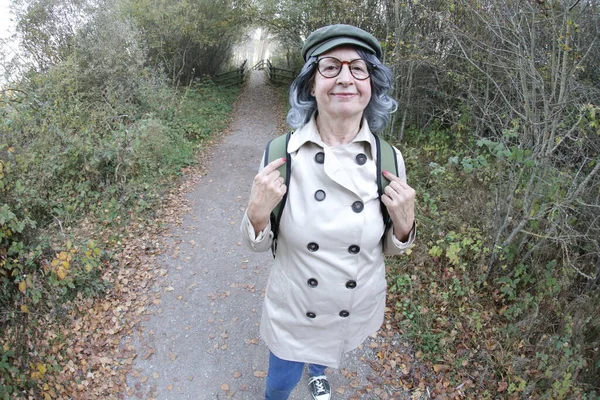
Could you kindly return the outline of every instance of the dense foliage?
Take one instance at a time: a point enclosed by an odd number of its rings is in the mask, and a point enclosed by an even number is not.
[[[113,252],[118,249],[120,239],[134,221],[136,226],[148,223],[172,180],[186,166],[197,161],[194,155],[203,140],[226,127],[237,90],[217,87],[209,81],[186,76],[186,86],[179,85],[184,76],[162,68],[153,57],[153,43],[123,10],[112,3],[44,1],[17,2],[18,30],[22,50],[11,65],[5,64],[5,77],[8,81],[0,96],[0,328],[2,340],[0,351],[0,398],[14,398],[23,395],[41,396],[46,374],[60,373],[62,353],[53,354],[39,343],[51,343],[43,335],[50,324],[59,324],[75,307],[70,302],[85,297],[102,296],[112,291],[106,275],[111,268]],[[223,60],[217,60],[205,71],[197,69],[196,76],[208,75],[226,61],[231,38],[223,37],[224,46],[219,47]],[[199,49],[196,56],[202,58],[203,50],[211,57],[211,50]],[[51,341],[60,349],[62,337]]]

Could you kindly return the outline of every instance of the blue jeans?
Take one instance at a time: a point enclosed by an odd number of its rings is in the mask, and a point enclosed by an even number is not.
[[[265,400],[287,400],[292,391],[301,379],[305,363],[285,360],[279,358],[270,352],[268,373],[266,380]],[[328,367],[316,364],[309,364],[309,376],[317,376],[324,375],[324,371]]]

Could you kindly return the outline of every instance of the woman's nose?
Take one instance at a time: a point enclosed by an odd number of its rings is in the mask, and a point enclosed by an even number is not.
[[[342,63],[340,72],[337,78],[338,83],[342,83],[346,84],[352,82],[353,77],[350,71],[350,66],[347,64],[343,64]]]

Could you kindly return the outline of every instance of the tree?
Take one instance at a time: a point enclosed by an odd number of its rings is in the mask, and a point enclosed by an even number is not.
[[[123,0],[123,11],[141,31],[149,52],[149,64],[153,66],[163,68],[173,82],[187,84],[196,77],[207,75],[213,75],[221,70],[230,61],[232,46],[241,39],[246,25],[245,4],[241,1],[232,2],[225,0],[212,1],[206,0],[187,0],[175,2],[168,2],[157,0]]]

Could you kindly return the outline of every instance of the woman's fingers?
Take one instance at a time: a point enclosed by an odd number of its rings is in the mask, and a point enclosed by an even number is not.
[[[384,170],[383,175],[391,181],[384,190],[384,194],[381,196],[381,200],[386,207],[394,225],[394,234],[403,241],[410,230],[414,221],[414,209],[415,193],[414,189],[405,182],[393,174]]]
[[[287,190],[284,179],[280,175],[278,169],[286,162],[286,158],[280,158],[270,163],[266,166],[255,176],[250,195],[248,210],[248,216],[255,227],[260,226],[266,226],[266,222],[271,212],[284,196]]]
[[[278,180],[280,175],[278,168],[285,164],[286,160],[285,158],[279,158],[270,163],[266,166],[255,176],[254,183],[256,185],[267,185]]]
[[[264,169],[260,172],[266,174],[264,175],[268,175],[275,171],[280,167],[286,162],[286,158],[279,158],[266,165]]]

